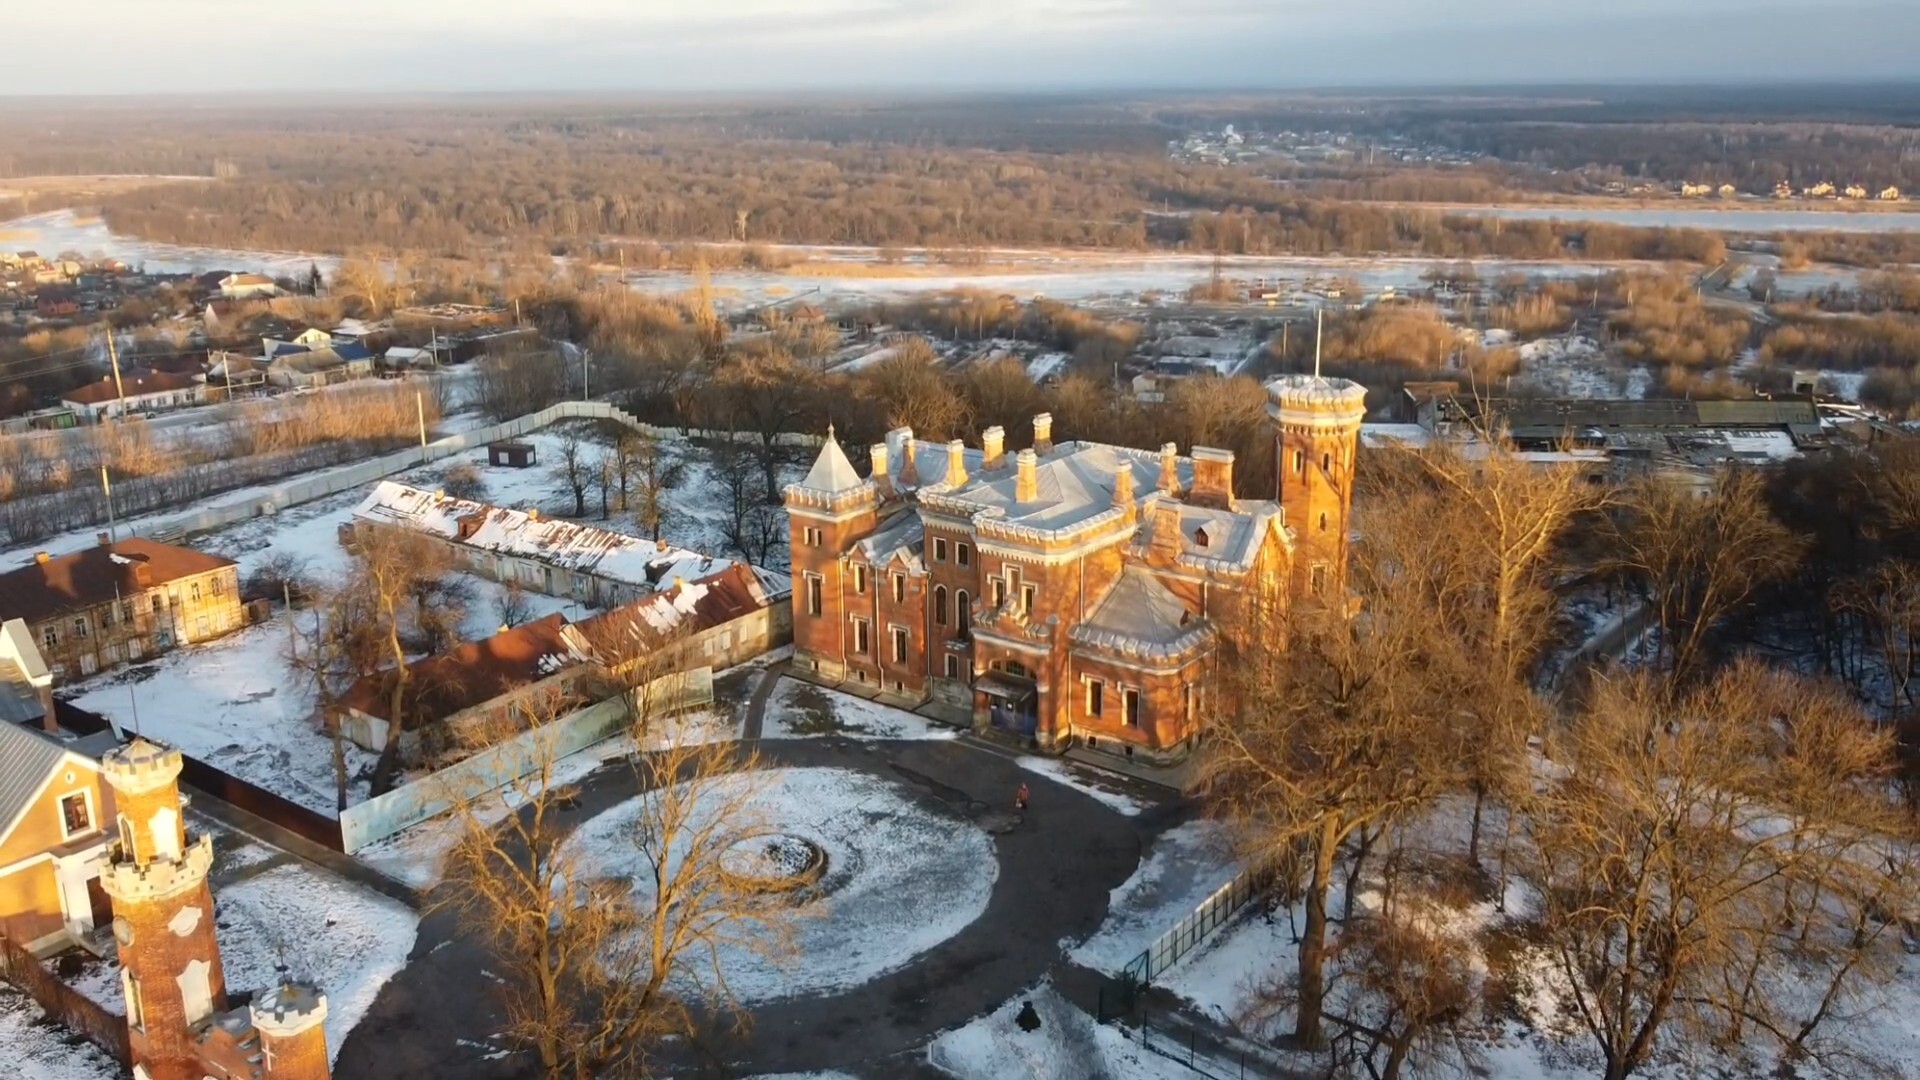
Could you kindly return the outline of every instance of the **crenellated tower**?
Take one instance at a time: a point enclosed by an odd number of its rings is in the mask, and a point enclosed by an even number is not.
[[[207,880],[212,860],[211,837],[190,835],[185,826],[177,782],[182,765],[180,752],[137,738],[103,757],[100,774],[114,789],[118,836],[101,875],[101,885],[112,902],[135,1073],[156,1080],[202,1080],[193,1029],[227,1008],[224,976],[215,936],[213,903]]]
[[[208,876],[213,857],[211,837],[187,831],[177,780],[183,766],[180,751],[139,738],[104,755],[100,773],[115,792],[117,838],[101,876],[102,886],[112,901],[135,1080],[202,1080],[209,1077],[258,1077],[264,1080],[329,1080],[330,1066],[324,1028],[326,997],[316,988],[289,981],[262,994],[246,1009],[229,1009]]]
[[[1295,596],[1339,597],[1345,593],[1352,493],[1359,433],[1366,411],[1366,388],[1350,380],[1309,375],[1287,375],[1268,382],[1269,415],[1275,427],[1277,492],[1286,523],[1294,538],[1292,591]]]

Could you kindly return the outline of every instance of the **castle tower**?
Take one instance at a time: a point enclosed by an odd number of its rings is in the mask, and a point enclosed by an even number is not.
[[[324,1029],[328,1000],[316,987],[288,982],[260,995],[250,1006],[250,1018],[260,1043],[260,1053],[266,1076],[272,1080],[329,1080],[330,1064]]]
[[[877,528],[881,482],[892,483],[884,473],[862,481],[830,429],[818,455],[806,478],[784,490],[789,521],[795,661],[833,679],[844,678],[848,628],[842,555]],[[886,459],[876,446],[874,456],[876,468]]]
[[[1276,429],[1276,495],[1295,540],[1292,591],[1295,596],[1337,597],[1345,593],[1350,511],[1359,429],[1366,413],[1365,388],[1349,380],[1308,375],[1288,375],[1268,382],[1269,415]]]
[[[118,836],[101,876],[102,887],[112,900],[135,1076],[149,1080],[202,1080],[193,1028],[226,1009],[224,976],[215,937],[214,908],[206,878],[213,858],[210,836],[189,837],[182,814],[177,781],[182,765],[180,752],[138,738],[103,757],[100,774],[114,789]]]

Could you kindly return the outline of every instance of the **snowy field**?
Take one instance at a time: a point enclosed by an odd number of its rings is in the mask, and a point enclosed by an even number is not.
[[[1115,974],[1239,873],[1240,865],[1229,850],[1225,828],[1214,821],[1196,820],[1170,830],[1158,836],[1132,876],[1110,893],[1108,913],[1097,933],[1067,952],[1070,960],[1098,971]]]
[[[990,838],[972,825],[932,811],[900,787],[861,772],[832,768],[770,769],[754,780],[768,785],[753,798],[751,813],[783,832],[813,841],[828,852],[826,876],[804,894],[795,928],[795,951],[785,964],[740,945],[721,948],[720,965],[732,993],[746,1003],[844,991],[901,968],[972,924],[986,909],[999,869]],[[644,795],[605,812],[582,825],[566,845],[596,876],[630,880],[637,893],[648,888],[649,871],[629,838],[643,806]],[[716,788],[715,806],[727,796]]]
[[[286,656],[290,634],[285,613],[268,622],[249,627],[215,641],[178,648],[153,661],[103,674],[67,690],[73,704],[106,717],[124,729],[155,737],[204,762],[331,817],[337,808],[332,739],[319,729],[312,689],[290,673]],[[365,791],[358,779],[370,772],[377,757],[349,744],[345,747],[350,790]]]
[[[296,860],[215,889],[216,931],[228,987],[233,991],[267,990],[285,976],[315,983],[326,993],[329,1013],[325,1023],[330,1052],[335,1053],[369,1009],[383,984],[405,965],[415,940],[419,916],[404,905]],[[125,1006],[116,959],[91,962],[74,987],[116,1015],[125,1015]]]
[[[1099,1024],[1044,983],[962,1027],[942,1034],[928,1048],[928,1063],[959,1080],[1202,1080],[1204,1075],[1131,1042],[1117,1026]],[[1039,1026],[1029,1032],[1018,1023],[1024,1006],[1030,1002]]]
[[[847,694],[829,690],[791,678],[783,678],[768,701],[762,737],[770,740],[830,736],[864,739],[947,740],[959,738],[959,730],[933,722],[917,714]]]
[[[4,983],[0,983],[0,1075],[13,1080],[117,1080],[124,1075],[117,1062],[93,1044],[56,1022],[48,1021],[39,1005],[25,994]]]

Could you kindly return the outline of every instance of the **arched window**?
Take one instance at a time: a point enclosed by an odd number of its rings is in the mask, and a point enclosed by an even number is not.
[[[956,622],[960,635],[969,635],[971,625],[970,598],[966,590],[959,590],[956,595]]]
[[[949,624],[948,605],[948,593],[944,584],[935,588],[933,593],[934,617],[936,625],[945,626]]]

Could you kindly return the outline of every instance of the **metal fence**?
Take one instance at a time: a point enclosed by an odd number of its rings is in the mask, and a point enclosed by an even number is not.
[[[1139,986],[1148,985],[1206,939],[1212,932],[1229,921],[1262,892],[1271,879],[1271,871],[1248,868],[1221,887],[1123,968],[1119,978]]]

